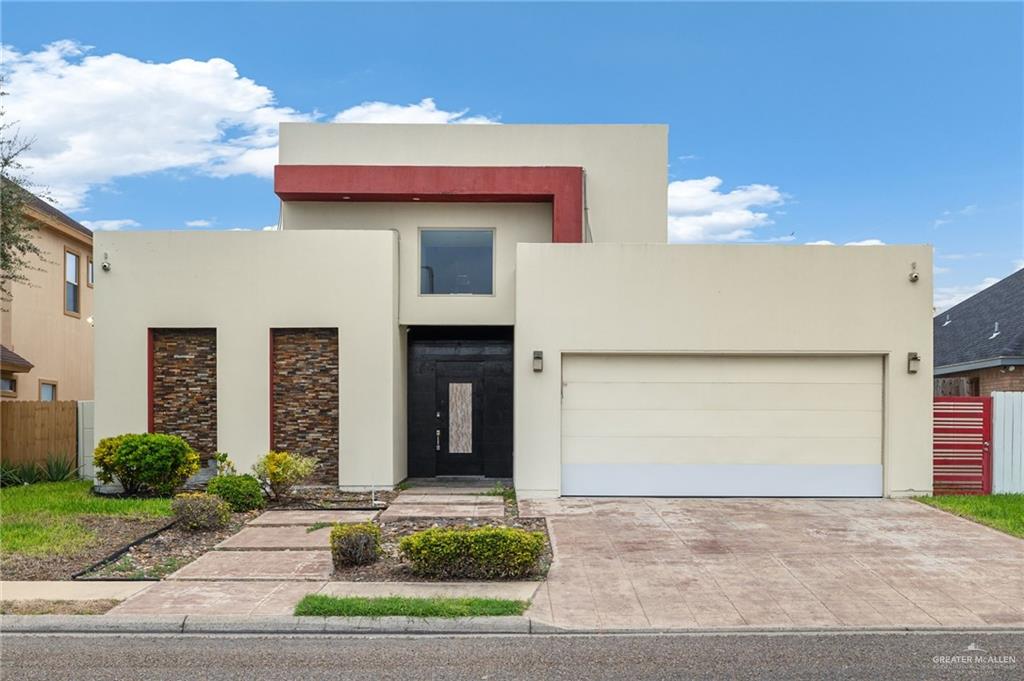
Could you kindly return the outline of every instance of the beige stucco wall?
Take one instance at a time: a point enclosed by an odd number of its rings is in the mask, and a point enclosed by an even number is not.
[[[515,484],[521,497],[556,496],[560,490],[561,434],[561,355],[565,353],[674,353],[722,355],[778,354],[875,355],[884,358],[883,473],[885,495],[897,496],[931,492],[932,256],[928,246],[844,247],[519,244],[517,260],[515,371]],[[921,371],[912,375],[906,372],[907,352],[921,353]],[[530,362],[534,350],[544,351],[544,372],[533,373]],[[914,262],[921,277],[916,284],[907,280]]]
[[[45,261],[31,261],[40,268],[27,271],[29,284],[14,284],[12,288],[13,300],[4,303],[2,343],[31,362],[34,366],[30,372],[13,374],[18,382],[17,400],[39,400],[39,381],[57,382],[57,400],[89,400],[93,398],[93,328],[87,319],[93,315],[93,288],[87,285],[87,263],[92,254],[92,247],[86,237],[72,238],[47,227],[40,227],[33,237],[45,254]],[[65,246],[80,256],[80,316],[64,314],[64,256]]]
[[[445,203],[401,203],[285,202],[282,213],[282,225],[285,230],[363,229],[392,230],[398,233],[400,258],[399,301],[400,322],[405,325],[512,325],[515,319],[515,268],[516,246],[519,242],[551,242],[551,204]],[[441,295],[420,295],[420,266],[419,233],[420,228],[494,228],[494,295],[451,296]]]
[[[165,327],[213,327],[217,329],[218,448],[229,453],[240,470],[247,470],[269,447],[269,335],[273,327],[330,327],[339,329],[340,369],[340,484],[350,487],[389,486],[404,478],[404,397],[395,379],[405,361],[397,321],[397,243],[395,233],[383,231],[299,231],[291,232],[168,233],[164,232],[104,233],[97,235],[97,253],[108,252],[111,272],[96,272],[96,439],[124,432],[144,432],[147,426],[147,329]]]
[[[287,165],[420,165],[459,166],[572,166],[585,168],[587,222],[593,242],[666,243],[668,126],[660,125],[406,125],[283,123],[280,127],[279,163]]]

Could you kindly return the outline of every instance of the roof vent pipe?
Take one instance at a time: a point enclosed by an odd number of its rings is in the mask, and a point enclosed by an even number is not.
[[[994,325],[994,329],[992,334],[989,338],[989,340],[995,339],[1000,333],[998,320]]]

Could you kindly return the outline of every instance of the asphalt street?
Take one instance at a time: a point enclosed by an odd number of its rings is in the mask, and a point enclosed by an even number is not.
[[[82,680],[263,679],[271,680],[370,679],[737,679],[1024,679],[1024,633],[962,633],[950,634],[891,633],[887,634],[558,635],[504,636],[150,635],[6,635],[2,637],[2,676],[5,681],[36,679],[76,681]]]

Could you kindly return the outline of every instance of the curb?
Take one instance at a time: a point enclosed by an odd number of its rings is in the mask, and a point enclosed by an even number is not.
[[[108,615],[1,615],[0,630],[7,634],[38,634],[61,633],[92,634],[344,634],[442,634],[453,635],[486,634],[527,635],[792,635],[915,634],[966,633],[1024,633],[1024,627],[1007,625],[872,627],[755,627],[626,629],[562,628],[521,616],[448,618],[370,617],[252,617],[195,615],[154,615],[150,616]]]

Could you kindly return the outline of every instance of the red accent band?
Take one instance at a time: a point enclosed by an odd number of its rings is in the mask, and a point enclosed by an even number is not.
[[[552,202],[552,243],[581,243],[583,239],[583,171],[582,167],[496,167],[426,166],[301,165],[277,165],[275,169],[275,193],[284,201],[352,201],[361,202],[380,201],[403,202],[418,200],[434,202]]]
[[[147,330],[147,432],[154,433],[154,330],[151,328]]]

